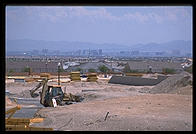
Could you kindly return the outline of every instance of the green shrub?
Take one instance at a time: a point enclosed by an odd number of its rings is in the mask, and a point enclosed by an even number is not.
[[[175,69],[169,68],[163,68],[163,71],[161,71],[165,74],[172,74],[176,73]]]
[[[30,67],[24,67],[22,70],[22,72],[30,72]]]
[[[58,70],[61,72],[65,72],[65,70],[61,68],[61,69]]]
[[[81,71],[82,69],[78,67],[78,68],[75,69],[75,71]]]
[[[104,65],[100,66],[99,65],[99,69],[102,73],[106,73],[109,72],[109,68],[108,68]]]
[[[130,73],[138,73],[140,71],[136,70],[131,70],[131,69],[127,72]]]
[[[96,70],[91,68],[92,69],[88,69],[89,72],[94,73],[96,72]]]
[[[11,69],[10,68],[9,73],[14,73],[14,71],[15,70]]]

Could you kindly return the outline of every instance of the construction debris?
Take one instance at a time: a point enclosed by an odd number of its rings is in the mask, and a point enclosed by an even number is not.
[[[78,95],[74,95],[70,93],[64,93],[63,102],[64,100],[65,104],[71,104],[77,102],[81,102],[84,98]]]

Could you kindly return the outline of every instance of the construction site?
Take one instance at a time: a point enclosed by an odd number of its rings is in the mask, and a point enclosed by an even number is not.
[[[125,75],[110,74],[106,75],[101,73],[87,73],[85,78],[78,72],[71,72],[66,74],[62,74],[59,72],[55,75],[48,73],[33,74],[22,76],[6,76],[6,95],[5,99],[6,115],[6,131],[90,131],[190,131],[193,129],[192,124],[193,120],[192,119],[192,74],[185,71],[174,74],[148,73],[128,73]]]
[[[193,23],[193,12],[194,4],[190,3],[184,4],[165,4],[161,3],[157,4],[146,3],[142,4],[119,3],[91,4],[85,2],[72,4],[68,3],[58,4],[17,3],[12,3],[2,2],[2,15],[3,24],[2,45],[6,45],[2,48],[2,60],[5,82],[5,109],[5,131],[193,131],[193,37],[192,33]]]

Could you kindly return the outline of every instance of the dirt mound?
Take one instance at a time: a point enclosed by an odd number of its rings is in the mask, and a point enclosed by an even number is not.
[[[192,75],[186,72],[183,72],[179,74],[176,74],[167,78],[168,79],[164,80],[158,84],[150,90],[149,89],[149,93],[169,93],[173,91],[177,90],[182,87],[184,87],[188,85],[192,85]]]
[[[191,85],[187,85],[189,86],[182,87],[177,90],[172,91],[171,93],[185,95],[192,95],[193,90],[192,92],[193,88]]]
[[[75,95],[81,96],[82,99],[83,97],[82,101],[85,102],[95,100],[101,100],[99,99],[104,98],[104,95],[102,95],[94,93],[82,93],[78,94]]]
[[[30,91],[29,90],[25,90],[21,92],[20,93],[18,96],[18,97],[25,98],[32,98],[30,94]]]

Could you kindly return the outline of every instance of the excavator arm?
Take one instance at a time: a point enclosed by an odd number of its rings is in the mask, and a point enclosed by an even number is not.
[[[36,97],[40,95],[37,93],[35,93],[40,87],[47,84],[47,79],[43,79],[42,82],[41,81],[38,85],[37,84],[35,88],[34,86],[34,88],[30,90],[30,93],[31,97],[35,98]]]
[[[48,89],[48,84],[47,86],[48,79],[44,79],[46,80],[43,80],[43,84],[42,91],[40,95],[40,103],[43,105],[45,105],[45,99],[46,93]]]
[[[37,84],[35,88],[34,86],[34,88],[30,90],[30,93],[31,97],[35,98],[35,97],[39,96],[39,94],[34,92],[37,91],[43,84],[41,81],[38,85]]]
[[[48,83],[48,79],[47,78],[43,78],[42,81],[43,82],[41,82],[32,89],[30,91],[31,98],[32,96],[34,98],[40,95],[40,103],[45,106],[45,103],[48,101],[44,99],[47,99],[45,98],[47,93],[48,88],[47,81]],[[41,92],[38,92],[41,94],[35,93],[41,86],[42,88]]]

